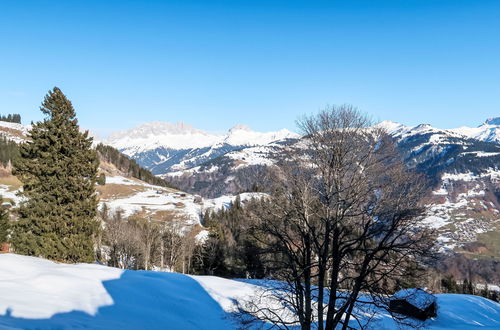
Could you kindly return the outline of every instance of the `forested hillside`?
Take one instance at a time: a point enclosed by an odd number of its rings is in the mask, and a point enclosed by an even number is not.
[[[113,147],[102,144],[98,144],[96,147],[98,153],[101,160],[111,163],[116,166],[117,169],[124,172],[125,174],[143,181],[155,185],[162,186],[166,187],[175,188],[175,186],[160,178],[154,175],[148,170],[142,167],[134,160],[129,158],[123,154]]]

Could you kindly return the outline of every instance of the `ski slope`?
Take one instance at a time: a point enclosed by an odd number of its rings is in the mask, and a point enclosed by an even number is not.
[[[207,276],[191,276],[174,273],[143,271],[129,271],[93,264],[59,264],[43,259],[12,254],[0,254],[0,329],[69,329],[80,328],[103,329],[235,329],[239,326],[231,316],[236,309],[236,303],[247,301],[265,285],[262,281],[239,281]],[[423,324],[430,329],[500,329],[500,305],[480,297],[464,295],[443,294],[438,296],[438,317]],[[372,329],[396,329],[396,323],[386,314],[381,314],[372,325]]]

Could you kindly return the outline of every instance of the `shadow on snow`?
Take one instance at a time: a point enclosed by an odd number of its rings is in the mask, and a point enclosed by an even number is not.
[[[124,271],[119,279],[103,281],[103,286],[114,301],[112,305],[100,307],[94,316],[80,311],[74,311],[56,314],[49,318],[43,319],[31,319],[14,317],[9,309],[5,315],[0,315],[0,328],[47,329],[87,328],[96,329],[221,329],[234,328],[228,316],[214,299],[203,289],[199,283],[190,277],[182,274],[157,272],[137,271]]]

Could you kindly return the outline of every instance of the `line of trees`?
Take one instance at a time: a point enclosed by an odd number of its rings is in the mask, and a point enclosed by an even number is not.
[[[445,293],[456,293],[463,294],[478,295],[492,300],[500,303],[500,292],[490,289],[487,283],[482,285],[467,278],[461,281],[456,280],[452,275],[447,275],[441,279],[440,283],[441,287],[441,291]]]
[[[6,115],[0,115],[0,121],[8,122],[17,123],[21,124],[21,115],[19,114],[10,114]]]
[[[0,164],[5,167],[9,165],[15,157],[17,157],[19,153],[19,149],[17,144],[14,142],[9,140],[4,136],[0,136]]]
[[[99,211],[99,217],[102,222],[102,234],[99,239],[98,256],[99,261],[110,266],[126,269],[143,269],[147,270],[156,269],[189,273],[193,273],[193,266],[196,253],[200,253],[194,230],[185,227],[186,219],[180,215],[167,219],[156,220],[136,214],[125,218],[122,211],[111,212],[105,203]]]

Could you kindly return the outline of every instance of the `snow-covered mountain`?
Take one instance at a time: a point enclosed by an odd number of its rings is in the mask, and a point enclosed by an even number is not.
[[[409,135],[422,134],[438,134],[441,136],[461,137],[465,137],[485,142],[489,142],[500,143],[500,117],[487,119],[483,124],[477,127],[471,127],[463,126],[458,128],[448,129],[441,129],[435,128],[427,124],[423,124],[413,127],[390,121],[384,121],[378,124],[386,129],[392,135],[399,138],[404,138]]]
[[[485,121],[481,126],[473,128],[469,127],[462,127],[449,130],[457,133],[462,134],[471,138],[477,139],[482,141],[500,143],[500,116],[495,118],[490,118]]]
[[[239,125],[232,128],[225,134],[221,135],[206,132],[183,123],[172,124],[168,123],[155,122],[142,125],[133,129],[112,134],[105,143],[116,148],[156,174],[164,174],[175,171],[188,169],[223,155],[229,152],[249,147],[266,145],[273,142],[296,138],[297,134],[285,129],[275,132],[256,132],[245,126]]]
[[[154,165],[150,167],[143,162],[142,164],[161,176],[187,190],[211,196],[248,189],[248,172],[254,173],[256,168],[272,164],[272,154],[279,151],[284,144],[296,142],[298,138],[296,134],[293,138],[277,141],[263,145],[238,148],[219,149],[209,157],[195,157],[175,163],[174,158],[169,159],[171,167],[162,170]],[[389,121],[382,122],[376,125],[385,128],[396,140],[405,156],[409,166],[431,167],[430,160],[446,159],[448,168],[454,164],[463,164],[465,160],[480,157],[483,163],[488,160],[494,160],[489,156],[495,156],[496,149],[500,140],[496,140],[493,136],[500,136],[500,125],[496,125],[500,120],[499,118],[493,118],[476,128],[443,129],[435,128],[427,124],[415,126],[409,126]],[[455,162],[447,157],[458,151],[463,150],[460,161]],[[479,144],[483,142],[494,142],[490,144]],[[468,149],[472,144],[474,148]],[[472,150],[477,150],[476,154]],[[189,153],[186,158],[190,157]]]
[[[500,259],[500,249],[495,242],[500,240],[500,140],[494,137],[500,136],[500,118],[486,120],[484,124],[476,128],[441,129],[425,124],[409,126],[389,121],[382,122],[376,125],[384,127],[395,140],[406,164],[429,178],[433,192],[429,195],[427,224],[439,232],[439,238],[445,250],[454,249],[481,256],[490,256]],[[253,190],[256,181],[263,188],[267,184],[266,167],[273,164],[273,153],[279,153],[284,144],[295,142],[299,139],[291,139],[260,146],[248,147],[231,151],[198,165],[169,172],[161,176],[184,190],[213,198],[221,195]]]

